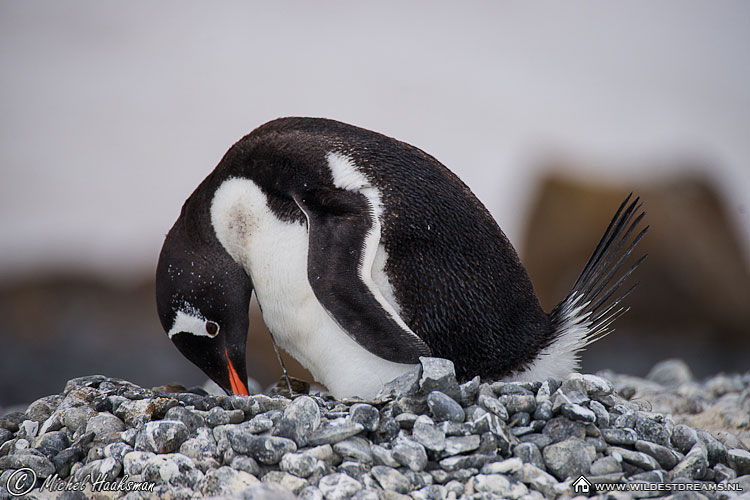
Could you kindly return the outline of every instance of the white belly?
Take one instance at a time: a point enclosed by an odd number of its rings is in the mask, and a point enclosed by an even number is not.
[[[234,259],[242,264],[251,277],[264,320],[279,345],[308,369],[318,382],[322,383],[337,397],[373,397],[385,383],[409,370],[412,365],[391,362],[375,356],[355,342],[331,317],[318,301],[307,279],[308,234],[306,225],[281,221],[267,208],[265,195],[252,181],[245,179],[229,179],[217,191],[211,208],[212,222],[219,240]],[[384,248],[379,246],[372,271],[373,280],[390,303],[394,298],[383,269],[386,259]],[[397,310],[397,304],[390,304]]]

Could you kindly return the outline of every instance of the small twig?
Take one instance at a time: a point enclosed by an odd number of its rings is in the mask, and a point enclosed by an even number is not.
[[[286,368],[279,349],[273,336],[273,334],[270,334],[273,346],[277,356],[279,362],[291,397],[293,396],[293,392],[287,370]]]

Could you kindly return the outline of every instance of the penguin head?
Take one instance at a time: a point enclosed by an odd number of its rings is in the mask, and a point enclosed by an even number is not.
[[[246,386],[247,375],[245,353],[249,322],[248,310],[253,287],[249,276],[227,253],[216,239],[211,228],[202,224],[204,215],[191,210],[191,197],[185,205],[179,218],[166,237],[158,262],[156,276],[157,309],[163,328],[179,351],[229,394],[248,394]]]

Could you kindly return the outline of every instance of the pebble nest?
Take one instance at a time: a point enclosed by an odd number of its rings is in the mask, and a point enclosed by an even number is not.
[[[16,469],[31,468],[38,480],[27,498],[63,498],[184,499],[209,497],[227,499],[513,499],[574,498],[574,483],[582,474],[593,483],[668,483],[719,484],[729,491],[647,492],[609,492],[596,495],[612,499],[666,496],[684,499],[731,498],[750,493],[750,375],[719,375],[698,383],[683,362],[670,360],[656,365],[646,379],[601,372],[597,375],[571,374],[567,379],[532,382],[489,382],[477,378],[459,385],[451,361],[424,357],[415,370],[387,384],[374,401],[338,400],[326,393],[294,395],[213,396],[199,390],[177,393],[143,388],[126,381],[99,376],[70,379],[62,394],[40,398],[23,410],[0,416],[0,498],[10,498],[6,484]],[[83,480],[93,474],[111,481],[149,481],[153,491],[39,491],[43,481],[57,474],[61,481]]]

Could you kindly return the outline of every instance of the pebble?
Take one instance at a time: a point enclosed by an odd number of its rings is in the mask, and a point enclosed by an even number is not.
[[[287,491],[297,494],[309,484],[306,480],[283,471],[270,471],[263,476],[262,481],[264,482],[277,484]]]
[[[352,405],[350,411],[352,421],[361,425],[367,431],[374,431],[377,429],[380,419],[380,415],[377,409],[370,404],[362,403],[357,403]]]
[[[307,442],[312,445],[331,444],[341,441],[362,432],[365,428],[360,424],[342,417],[331,421],[324,422],[314,431],[310,435]]]
[[[622,468],[621,461],[613,456],[605,456],[595,461],[591,464],[590,471],[592,475],[597,476],[607,475],[608,474],[621,472]]]
[[[431,414],[435,421],[439,422],[444,421],[463,422],[465,418],[465,413],[462,407],[452,398],[443,392],[437,391],[431,391],[427,398],[427,403]]]
[[[349,498],[362,488],[362,484],[358,481],[343,473],[333,473],[321,478],[318,487],[327,500],[343,500]]]
[[[641,417],[640,416],[636,418],[635,425],[635,430],[638,437],[640,439],[664,446],[668,446],[670,442],[670,437],[669,433],[663,425],[649,418]]]
[[[461,399],[461,393],[459,385],[456,379],[454,364],[449,360],[440,358],[426,357],[420,357],[420,363],[422,367],[422,372],[419,381],[419,386],[425,394],[435,391],[441,392],[456,400]]]
[[[395,468],[383,465],[377,465],[372,467],[371,472],[372,476],[376,479],[382,488],[389,491],[394,491],[398,493],[407,493],[410,489],[410,481],[401,473],[397,470]]]
[[[413,438],[427,449],[436,452],[443,451],[446,447],[446,437],[445,432],[436,426],[430,417],[423,415],[415,419],[412,428],[412,434]]]
[[[524,463],[530,463],[540,468],[544,468],[544,461],[540,449],[535,444],[527,442],[525,443],[520,443],[513,448],[513,455],[518,458]]]
[[[314,472],[315,468],[319,461],[314,457],[305,453],[288,453],[284,455],[279,464],[281,470],[287,472],[288,472],[301,478],[306,478]]]
[[[544,448],[543,453],[543,457],[547,470],[560,480],[564,480],[571,477],[575,478],[581,475],[589,474],[592,463],[596,457],[596,452],[593,446],[578,438],[570,438],[566,440],[552,444]]]
[[[658,362],[649,372],[646,379],[665,386],[677,386],[692,381],[692,374],[688,366],[682,360],[674,359]]]
[[[106,435],[117,433],[124,431],[126,427],[123,421],[116,416],[108,412],[102,412],[90,418],[87,423],[85,428],[85,432],[94,432],[96,440],[102,440]]]
[[[730,449],[727,454],[730,466],[735,470],[738,475],[743,475],[750,474],[750,452],[742,449]]]
[[[375,400],[384,400],[393,399],[417,393],[420,388],[419,384],[422,373],[422,369],[421,365],[415,365],[413,369],[385,384],[375,397]]]
[[[596,416],[593,411],[578,404],[572,403],[563,403],[560,409],[561,414],[571,420],[590,423],[596,422]]]
[[[698,441],[698,434],[696,430],[685,425],[680,424],[680,425],[675,426],[671,437],[671,442],[681,453],[688,453]]]
[[[428,460],[425,447],[421,444],[406,438],[398,438],[392,449],[393,457],[400,464],[414,471],[420,471],[424,469]]]
[[[632,429],[614,428],[600,429],[602,438],[609,444],[618,445],[634,445],[638,439],[636,432]]]
[[[623,461],[645,470],[651,470],[658,469],[659,465],[657,461],[649,455],[645,453],[630,450],[618,447],[609,447],[608,452],[611,456],[620,457]]]
[[[249,455],[259,462],[265,464],[278,464],[285,454],[296,451],[297,447],[294,441],[286,438],[275,436],[258,436],[235,429],[230,429],[227,435],[232,448],[235,452]]]
[[[476,450],[480,447],[481,441],[480,436],[473,434],[466,436],[455,436],[446,438],[445,441],[444,456],[449,456],[461,454]]]
[[[425,357],[409,373],[389,385],[391,392],[372,401],[332,399],[329,395],[266,396],[210,396],[193,393],[171,394],[100,376],[72,380],[63,394],[40,398],[22,412],[0,415],[0,484],[19,466],[31,466],[42,477],[56,472],[64,481],[71,474],[103,473],[115,479],[127,474],[134,480],[154,480],[154,495],[164,498],[188,498],[217,495],[230,499],[251,498],[365,499],[506,498],[529,500],[571,496],[572,480],[584,471],[592,481],[733,482],[750,485],[750,457],[743,428],[750,391],[750,376],[716,376],[701,384],[691,380],[672,385],[611,374],[578,375],[535,382],[491,382],[476,378],[459,385],[451,362]],[[689,416],[715,405],[734,426],[713,434],[682,424],[676,425],[666,403]],[[648,391],[662,390],[670,396],[651,400]],[[614,388],[639,399],[622,400]],[[131,493],[126,500],[143,498]],[[623,496],[609,493],[612,500]]]
[[[586,435],[586,428],[582,423],[570,420],[564,417],[556,417],[548,421],[547,421],[542,433],[552,439],[552,444],[567,439],[571,437],[576,437],[582,440]],[[544,448],[547,444],[540,446],[540,448]]]
[[[700,445],[695,445],[688,453],[683,460],[679,462],[671,472],[671,478],[703,479],[707,472],[709,466],[706,449]]]
[[[160,421],[150,422],[146,423],[141,432],[137,435],[135,445],[135,450],[149,451],[157,453],[170,453],[178,450],[180,446],[189,436],[189,432],[185,424],[180,421],[174,420],[162,420]]]
[[[314,399],[308,396],[299,396],[284,409],[283,416],[279,424],[276,434],[293,440],[300,447],[306,445],[312,433],[320,426],[321,420],[320,409]]]
[[[362,463],[371,464],[373,461],[373,456],[370,449],[370,443],[366,438],[355,436],[338,442],[333,445],[333,450],[344,458],[347,459],[355,460]]]
[[[646,453],[655,458],[661,467],[666,470],[671,470],[680,460],[680,455],[673,450],[665,446],[642,440],[635,441],[636,450]]]
[[[230,495],[235,494],[259,484],[259,480],[254,476],[243,471],[235,470],[227,466],[221,466],[206,473],[204,477],[196,486],[195,490],[199,492],[204,496],[213,496]]]
[[[612,394],[614,389],[611,382],[595,375],[585,374],[582,377],[584,389],[589,396],[606,396]]]

